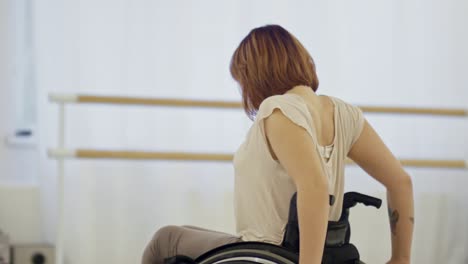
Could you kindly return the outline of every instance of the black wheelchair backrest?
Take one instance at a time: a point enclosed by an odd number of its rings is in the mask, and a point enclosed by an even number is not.
[[[353,207],[358,203],[362,203],[365,205],[380,208],[382,202],[380,199],[354,192],[345,193],[343,200],[343,208],[340,220],[336,222],[330,220],[328,224],[327,237],[325,243],[326,247],[340,246],[349,242],[350,229],[348,219],[349,213],[349,209]],[[295,252],[299,252],[299,231],[297,207],[297,193],[294,193],[290,201],[289,215],[282,244],[282,246],[287,248]],[[330,194],[329,204],[333,205],[335,201],[335,197]]]

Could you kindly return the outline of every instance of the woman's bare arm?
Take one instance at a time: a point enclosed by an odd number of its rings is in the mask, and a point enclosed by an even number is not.
[[[297,200],[300,236],[300,264],[319,264],[322,260],[328,220],[329,205],[328,186],[328,181],[323,171],[315,145],[307,131],[303,128],[295,124],[283,115],[281,111],[277,109],[265,121],[265,132],[272,151],[281,165],[285,168],[288,174],[294,180],[297,190],[298,196]]]
[[[389,150],[378,135],[366,120],[362,133],[351,149],[348,155],[354,161],[370,175],[385,186],[387,190],[388,209],[391,232],[392,246],[392,260],[388,263],[410,263],[411,249],[414,221],[414,204],[411,178],[404,170],[401,164]]]

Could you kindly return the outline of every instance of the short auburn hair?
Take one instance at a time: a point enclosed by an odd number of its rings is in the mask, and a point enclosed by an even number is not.
[[[242,92],[244,110],[251,120],[255,116],[262,101],[268,97],[285,93],[289,90],[298,85],[305,85],[311,87],[315,92],[318,88],[319,82],[316,73],[314,61],[308,52],[304,47],[295,37],[282,27],[277,25],[269,25],[253,29],[242,41],[234,53],[231,60],[230,69],[231,75],[240,85]]]

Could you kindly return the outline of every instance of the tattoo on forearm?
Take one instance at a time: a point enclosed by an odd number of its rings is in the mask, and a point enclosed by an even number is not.
[[[393,210],[392,208],[388,207],[388,212],[390,221],[390,225],[391,231],[393,235],[396,235],[396,225],[399,219],[399,214],[397,210]]]
[[[410,220],[413,225],[414,225],[414,217],[410,217]]]

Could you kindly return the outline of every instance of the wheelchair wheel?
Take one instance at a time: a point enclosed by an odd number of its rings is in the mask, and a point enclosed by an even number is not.
[[[244,242],[240,243],[232,244],[217,248],[204,254],[196,259],[196,262],[200,264],[239,264],[243,263],[278,264],[294,264],[298,263],[298,255],[281,247],[271,244],[256,242]]]

